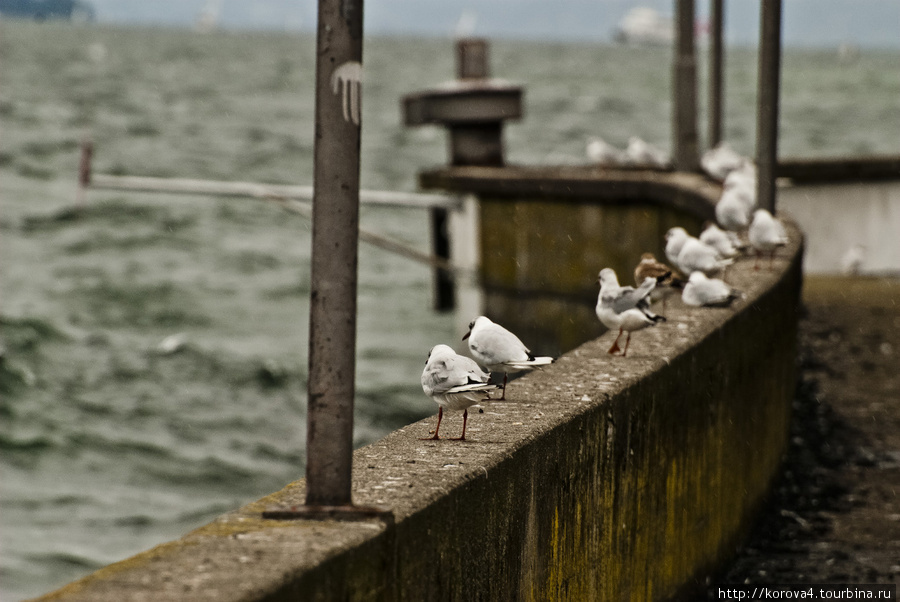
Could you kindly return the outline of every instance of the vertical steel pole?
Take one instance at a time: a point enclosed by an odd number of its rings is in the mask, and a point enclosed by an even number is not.
[[[757,116],[757,197],[759,206],[775,214],[777,158],[781,48],[781,28],[782,0],[761,0],[761,18],[758,81]]]
[[[699,157],[697,123],[697,85],[694,34],[694,21],[695,9],[694,0],[677,0],[676,29],[673,77],[674,83],[674,111],[673,120],[674,158],[675,168],[681,171],[697,171],[699,167]]]
[[[318,11],[315,116],[314,176],[307,435],[307,506],[339,506],[351,504],[351,476],[355,369],[359,196],[363,0],[320,0]]]
[[[708,145],[711,149],[722,141],[723,108],[723,90],[724,86],[723,75],[724,49],[723,40],[724,0],[711,0],[710,11],[710,43],[709,52]]]

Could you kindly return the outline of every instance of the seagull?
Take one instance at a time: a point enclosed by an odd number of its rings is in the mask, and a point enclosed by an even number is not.
[[[755,164],[749,161],[745,161],[739,168],[728,173],[724,180],[723,185],[725,189],[734,188],[742,189],[747,195],[752,205],[756,206],[756,201],[755,196],[756,192],[757,172]]]
[[[673,227],[668,230],[665,236],[666,243],[665,254],[669,262],[674,265],[677,265],[678,256],[684,244],[690,236],[685,229],[681,227]]]
[[[432,437],[421,438],[425,440],[439,440],[439,430],[444,407],[450,410],[464,410],[462,435],[457,440],[465,440],[468,407],[480,401],[490,398],[490,392],[499,388],[497,384],[489,384],[490,375],[479,366],[470,358],[458,354],[447,345],[440,344],[433,347],[429,353],[421,379],[423,391],[439,405],[438,421]]]
[[[636,136],[632,136],[629,140],[625,153],[627,163],[634,165],[655,167],[660,168],[667,168],[670,164],[670,158],[665,152],[649,143]]]
[[[602,164],[619,165],[625,162],[626,159],[624,151],[620,150],[599,137],[591,137],[586,146],[586,155],[593,163]]]
[[[735,246],[732,238],[729,233],[721,229],[712,222],[708,222],[706,227],[699,237],[700,241],[715,249],[721,258],[730,258],[734,257],[738,254],[738,250]]]
[[[729,173],[738,169],[743,165],[746,159],[734,150],[725,142],[720,142],[719,144],[703,153],[700,160],[701,166],[708,175],[719,180],[723,180],[727,177]]]
[[[710,279],[700,271],[692,273],[682,293],[682,300],[686,305],[699,306],[725,307],[731,304],[735,299],[742,298],[743,294],[730,286],[721,279]]]
[[[753,196],[749,194],[745,188],[739,187],[726,187],[715,207],[716,220],[721,228],[730,231],[739,231],[747,228],[750,222],[750,215],[755,203]]]
[[[666,253],[668,258],[671,248],[678,250],[674,263],[683,274],[690,274],[695,271],[701,271],[708,275],[714,274],[723,270],[735,260],[728,258],[721,258],[716,249],[702,242],[697,238],[689,236],[683,228],[677,227],[670,229],[666,235],[667,244]]]
[[[505,400],[505,390],[509,373],[531,370],[535,368],[551,364],[555,360],[551,357],[535,357],[517,336],[502,326],[495,323],[485,316],[479,316],[469,324],[469,331],[464,335],[462,340],[468,340],[468,346],[475,360],[492,372],[502,372],[504,376],[502,388],[503,393],[499,400]]]
[[[656,286],[651,293],[651,299],[655,301],[659,299],[663,300],[663,309],[665,309],[667,298],[674,289],[682,288],[684,282],[679,278],[675,276],[676,270],[668,265],[658,261],[652,253],[645,253],[641,255],[641,260],[634,270],[634,275],[635,283],[639,285],[644,282],[646,278],[653,278],[656,282]]]
[[[760,255],[765,252],[770,253],[770,267],[777,248],[786,245],[789,241],[784,226],[765,209],[756,209],[748,233],[750,243],[756,252],[756,261],[754,265],[755,270],[759,269],[758,262]]]
[[[628,331],[625,348],[622,352],[622,357],[626,356],[631,333],[666,320],[663,316],[652,313],[649,308],[649,296],[656,285],[656,280],[650,277],[646,278],[637,290],[630,286],[623,287],[619,285],[615,271],[610,268],[605,268],[599,272],[598,281],[600,285],[600,292],[595,310],[599,319],[607,328],[612,329],[618,328],[619,332],[608,353],[613,354],[620,350],[618,342],[623,330]]]
[[[840,260],[840,265],[841,273],[848,275],[858,275],[861,271],[866,258],[866,246],[861,244],[853,244],[842,256]]]

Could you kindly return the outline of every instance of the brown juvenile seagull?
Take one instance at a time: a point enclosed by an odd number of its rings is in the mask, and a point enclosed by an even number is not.
[[[651,294],[651,297],[654,301],[662,299],[663,303],[663,308],[665,311],[667,298],[673,291],[673,289],[682,289],[685,282],[676,276],[677,272],[675,269],[657,260],[653,254],[648,252],[643,254],[639,263],[634,270],[635,283],[638,285],[642,284],[646,278],[653,278],[657,283],[656,287]]]

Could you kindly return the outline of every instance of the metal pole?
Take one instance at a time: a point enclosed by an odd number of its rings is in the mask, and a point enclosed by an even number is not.
[[[311,289],[307,431],[306,506],[342,506],[351,504],[351,478],[355,366],[359,198],[360,137],[363,0],[320,0],[318,12],[315,118],[314,181],[312,232]]]
[[[782,4],[781,0],[761,0],[761,16],[757,112],[757,197],[759,206],[774,214],[775,210],[778,130],[781,43],[781,26]]]
[[[723,34],[724,8],[722,0],[711,0],[710,11],[709,86],[708,145],[711,149],[721,142],[722,138],[723,110],[723,63],[724,57]]]
[[[674,158],[675,168],[681,171],[699,171],[699,158],[697,124],[697,84],[694,42],[694,21],[695,9],[693,0],[676,0],[676,27],[674,65],[674,114],[673,118]]]

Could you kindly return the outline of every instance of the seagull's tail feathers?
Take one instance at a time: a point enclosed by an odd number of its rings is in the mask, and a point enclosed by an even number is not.
[[[654,313],[647,308],[643,308],[642,311],[645,317],[649,319],[652,323],[654,325],[658,323],[668,321],[664,316]]]
[[[500,385],[488,383],[468,383],[464,385],[459,385],[451,388],[446,391],[445,394],[476,393],[488,392],[500,389]]]
[[[519,370],[528,370],[548,365],[556,361],[553,357],[534,357],[533,359],[518,361],[512,361],[505,364],[511,368]]]

